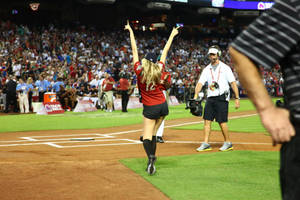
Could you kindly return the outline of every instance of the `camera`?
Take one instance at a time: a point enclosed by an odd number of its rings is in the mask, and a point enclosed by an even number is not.
[[[219,84],[217,82],[213,82],[212,86],[216,89],[219,89]]]

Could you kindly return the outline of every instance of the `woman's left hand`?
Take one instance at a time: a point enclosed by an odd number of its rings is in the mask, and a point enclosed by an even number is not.
[[[127,24],[125,25],[124,30],[132,31],[132,29],[129,23],[129,20],[127,20]]]
[[[175,27],[177,28],[173,27],[173,29],[171,33],[171,34],[174,38],[179,32],[178,29],[181,27]]]

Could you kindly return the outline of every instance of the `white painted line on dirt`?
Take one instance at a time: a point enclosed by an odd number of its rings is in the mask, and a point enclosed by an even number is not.
[[[53,147],[60,148],[64,148],[61,146],[53,143],[47,142],[49,143],[43,143]]]
[[[272,143],[259,143],[243,142],[232,142],[234,146],[235,145],[244,145],[242,144],[247,145],[272,145]],[[183,143],[190,144],[200,144],[203,142],[195,141],[165,141],[165,143],[181,143],[185,144]],[[223,144],[223,142],[208,142],[211,144]]]
[[[100,144],[84,145],[77,145],[67,146],[63,146],[63,148],[73,148],[84,147],[88,147],[103,146],[117,146],[126,145],[139,144],[137,143],[114,143],[112,144]]]
[[[1,146],[5,147],[12,146],[19,146],[40,145],[48,145],[59,148],[67,148],[78,147],[99,146],[110,146],[114,145],[131,144],[138,144],[142,143],[138,140],[122,139],[114,139],[90,141],[68,141],[71,139],[66,137],[72,136],[70,137],[79,136],[96,135],[101,137],[93,137],[96,138],[114,138],[116,137],[112,135],[119,135],[128,133],[139,132],[143,130],[141,129],[135,129],[137,130],[124,131],[105,134],[95,133],[78,134],[64,135],[37,136],[25,137],[21,137],[21,138],[26,140],[6,141],[0,141],[0,142],[4,143],[8,143],[13,142],[13,143],[33,141],[38,141],[39,143],[14,144],[10,144],[0,145],[1,148]],[[99,142],[114,141],[118,141],[116,140],[121,140],[131,142],[133,143],[123,143],[105,144],[83,145],[65,146],[55,145],[58,143],[65,143],[86,142]],[[195,124],[199,123],[203,123],[203,120],[195,122],[189,122],[173,125],[169,125],[164,127],[167,128],[181,126]],[[228,119],[232,119],[248,117],[258,115],[256,114],[250,114],[248,115],[244,115],[231,117]],[[165,141],[168,143],[199,143],[201,142],[185,141]],[[236,144],[247,144],[268,145],[272,143],[233,143]],[[55,137],[55,139],[43,139],[39,140],[34,138],[48,138],[51,137]],[[44,142],[47,141],[59,141],[54,143],[50,142]],[[59,139],[56,137],[65,137]]]
[[[197,124],[204,123],[204,120],[200,120],[202,121],[192,122],[188,122],[180,124],[172,125],[165,126],[165,128],[175,127],[187,125]],[[235,116],[228,118],[231,119],[243,118],[258,115],[256,114],[249,114],[247,115]]]
[[[70,141],[66,141],[54,142],[57,143],[61,144],[68,143],[74,143],[89,142],[96,143],[96,142],[100,143],[98,142],[103,142],[118,141],[126,141],[126,139],[121,139],[115,138],[117,139],[107,139],[97,140],[83,141],[79,141],[73,140],[75,141],[71,140],[73,141],[68,140]]]
[[[99,140],[83,141],[70,141],[71,138],[69,138],[66,140],[54,142],[52,143],[59,144],[68,143],[72,143],[89,142],[99,142],[116,141],[126,141],[126,139],[109,139]],[[40,145],[47,144],[47,145],[52,142],[44,142],[44,141],[42,142],[40,141],[36,143],[32,143],[18,144],[10,144],[0,145],[0,147],[19,146],[34,145]]]
[[[94,134],[96,135],[105,137],[110,138],[115,138],[115,136],[111,136],[106,134]]]
[[[34,140],[34,139],[30,141],[44,142],[51,141],[68,141],[73,138],[56,138],[54,139],[44,139]],[[0,141],[0,142],[5,143],[17,143],[24,142],[28,142],[28,140],[18,140],[14,141]],[[103,137],[92,137],[95,138],[101,139],[108,138],[116,138],[113,136],[106,137],[102,136]]]
[[[7,144],[5,145],[0,145],[0,147],[8,147],[15,146],[19,146],[21,144]]]
[[[39,141],[35,139],[30,137],[21,137],[19,138],[24,139],[28,141]]]
[[[28,142],[28,140],[14,140],[12,141],[0,141],[0,143],[13,143],[24,142]]]
[[[75,139],[73,138],[61,138],[59,139],[44,139],[38,140],[39,142],[54,141],[69,141],[71,139]],[[92,137],[95,139],[96,138],[100,138],[98,139],[106,138],[104,137]]]
[[[0,147],[4,147],[19,146],[26,146],[41,145],[46,145],[44,144],[48,145],[50,145],[44,142],[41,143],[32,143],[18,144],[12,144],[0,145]]]
[[[139,144],[143,143],[139,140],[134,140],[128,139],[124,139],[124,140],[138,144]]]
[[[53,143],[51,142],[34,143],[16,144],[12,144],[0,145],[0,147],[22,146],[39,145],[46,145],[44,144],[58,148],[63,148],[80,147],[99,146],[111,146],[129,144],[139,144],[143,143],[137,140],[125,139],[110,139],[108,140],[104,140],[84,141],[62,141]],[[96,142],[107,142],[109,141],[124,141],[133,142],[131,143],[122,143],[102,144],[82,145],[63,146],[59,145],[56,144],[76,143],[91,142],[95,143]],[[234,145],[272,145],[272,143],[261,143],[241,142],[233,142]],[[165,143],[169,143],[188,144],[199,144],[202,142],[196,141],[165,141]],[[212,144],[221,144],[224,142],[209,142]]]
[[[109,133],[106,135],[119,135],[129,133],[139,132],[143,130],[141,129],[135,129],[137,130],[123,131],[119,132]]]
[[[166,128],[175,127],[187,125],[197,124],[200,123],[198,124],[205,122],[202,120],[200,121],[193,122],[189,122],[173,125],[168,125],[164,127]],[[135,132],[139,132],[143,130],[141,129],[137,129],[135,130],[125,131],[110,133],[106,135],[119,135],[129,133]],[[244,115],[231,117],[228,119],[234,119],[248,117],[258,115],[256,114],[247,114],[249,115]]]
[[[54,135],[40,136],[31,136],[31,138],[44,138],[47,137],[45,138],[50,137],[66,137],[73,136],[71,137],[76,136],[82,136],[93,135],[97,135],[100,133],[86,133],[84,134],[78,134],[64,135]]]

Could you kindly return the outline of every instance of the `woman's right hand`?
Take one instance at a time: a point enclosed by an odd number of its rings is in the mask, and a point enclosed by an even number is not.
[[[127,24],[125,25],[124,30],[132,31],[132,29],[129,23],[129,20],[127,20]]]

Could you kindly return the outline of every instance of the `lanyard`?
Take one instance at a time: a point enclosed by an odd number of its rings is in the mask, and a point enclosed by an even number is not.
[[[216,82],[214,80],[213,72],[212,74],[212,68],[210,68],[210,70],[212,78],[212,82]],[[219,67],[218,74],[217,83],[219,81],[220,73],[220,68],[222,67]]]

